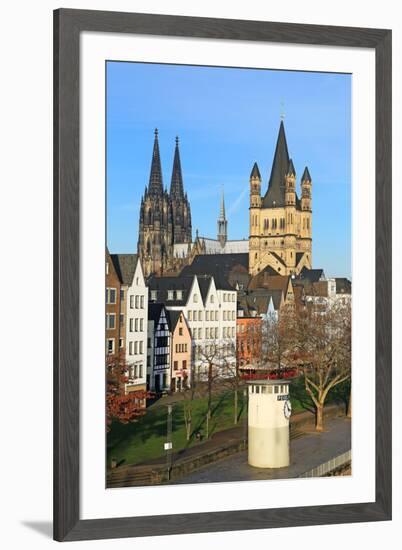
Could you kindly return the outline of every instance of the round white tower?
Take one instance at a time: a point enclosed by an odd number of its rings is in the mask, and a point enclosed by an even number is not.
[[[289,421],[291,413],[291,405],[289,395],[289,380],[255,380],[249,382],[248,427],[248,461],[251,466],[262,468],[277,468],[289,466]]]

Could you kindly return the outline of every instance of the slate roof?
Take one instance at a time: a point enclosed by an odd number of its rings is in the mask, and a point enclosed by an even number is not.
[[[246,315],[253,316],[249,314],[252,310],[256,311],[258,315],[263,315],[267,313],[270,301],[272,298],[274,309],[277,311],[282,303],[283,291],[279,289],[275,290],[261,289],[250,291],[243,295],[241,295],[238,301],[239,305]]]
[[[119,278],[121,283],[125,285],[131,286],[133,279],[138,260],[138,254],[111,254],[111,258],[117,274]]]
[[[161,314],[162,310],[165,307],[163,303],[149,303],[148,306],[148,320],[151,320],[158,324]]]
[[[211,254],[197,255],[189,266],[183,268],[181,275],[187,276],[191,274],[199,276],[204,275],[214,276],[216,287],[223,290],[231,290],[236,286],[236,282],[239,281],[243,284],[248,284],[249,277],[248,272],[248,254],[244,253],[236,254]]]
[[[303,267],[303,268],[299,274],[296,278],[296,280],[302,281],[304,280],[309,282],[310,283],[314,283],[319,281],[321,277],[325,277],[323,269],[309,269],[305,267]]]
[[[170,331],[173,333],[175,329],[182,312],[181,310],[167,310],[167,315],[169,326]]]
[[[148,279],[148,285],[150,290],[157,290],[157,301],[164,303],[168,306],[170,305],[175,306],[179,305],[183,306],[186,304],[193,281],[193,276],[183,277],[184,276],[174,277],[157,277],[153,276]],[[182,298],[178,300],[175,292],[173,300],[168,300],[168,291],[171,291],[180,290],[182,291]]]
[[[289,169],[295,173],[294,167],[289,155],[283,120],[282,120],[280,124],[274,157],[270,176],[268,184],[268,189],[262,201],[263,208],[281,207],[285,206],[285,176],[289,173]],[[296,194],[296,207],[300,209],[300,201]]]
[[[261,179],[261,177],[257,162],[255,162],[252,169],[250,176],[250,178],[258,178],[260,181]]]
[[[351,294],[352,290],[352,284],[350,280],[346,278],[335,278],[336,286],[336,293],[339,294]]]
[[[306,166],[303,173],[302,177],[302,181],[312,181],[311,178],[309,171],[307,166]]]

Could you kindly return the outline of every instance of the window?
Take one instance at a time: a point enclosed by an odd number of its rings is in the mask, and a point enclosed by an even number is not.
[[[143,366],[141,363],[139,366],[139,378],[142,378],[143,376]]]
[[[124,314],[122,313],[120,313],[119,318],[120,325],[124,325]]]
[[[137,318],[135,318],[135,329],[136,333],[138,331],[138,327],[139,319]]]
[[[223,321],[226,321],[227,319],[227,313],[225,309],[223,312]]]
[[[106,275],[110,274],[109,273],[109,264],[110,263],[106,262]]]
[[[144,296],[142,296],[144,295],[140,296],[140,308],[143,309],[144,309]]]
[[[129,342],[129,355],[133,355],[133,342]]]
[[[198,330],[198,338],[201,339],[202,337],[202,330],[200,327]]]
[[[116,328],[115,317],[116,317],[115,313],[110,313],[106,315],[106,327],[108,330],[112,330]]]
[[[181,327],[179,327],[179,335],[182,336],[183,334],[183,328]]]
[[[143,341],[140,341],[139,344],[139,353],[142,354],[143,352]]]
[[[129,320],[129,331],[132,332],[133,332],[134,328],[134,320],[135,319],[131,318]]]
[[[136,364],[134,367],[134,378],[137,378],[138,371],[138,367]]]
[[[209,311],[206,311],[206,321],[209,321]]]
[[[133,309],[134,307],[134,296],[132,295],[130,295],[130,309]]]
[[[211,295],[210,300],[211,303],[214,303],[214,297],[215,296]]]
[[[137,294],[135,297],[135,308],[138,309],[139,307],[139,297]]]
[[[124,344],[124,342],[122,338],[120,338],[119,341],[119,345],[120,349],[123,348]]]
[[[219,319],[219,313],[216,309],[215,314],[215,321],[218,321]]]
[[[218,327],[215,327],[215,339],[218,339]]]
[[[188,361],[184,360],[182,362],[182,368],[184,371],[187,367],[187,362]]]
[[[206,330],[206,334],[205,335],[206,339],[209,339],[210,337],[210,330],[208,327],[204,330]]]
[[[120,289],[120,300],[123,301],[124,301],[124,289]]]
[[[279,393],[279,388],[276,384],[274,387],[274,392],[275,394]]]
[[[143,322],[144,320],[142,317],[140,320],[140,331],[143,331],[144,330],[143,326]]]
[[[195,294],[193,296],[193,302],[196,303],[198,302],[198,296],[199,295]]]
[[[106,291],[106,303],[109,304],[116,304],[116,289],[114,288],[107,288]]]
[[[260,387],[258,386],[254,387],[256,388],[256,393],[259,394],[260,392]]]
[[[178,368],[178,361],[174,361],[174,370],[177,370]]]
[[[198,320],[201,321],[203,320],[203,313],[204,312],[200,311],[198,313]]]
[[[176,299],[178,300],[182,300],[182,292],[181,290],[177,290],[176,293]]]
[[[138,343],[136,340],[134,343],[134,355],[137,355],[138,353]]]
[[[155,290],[151,290],[151,300],[156,301],[157,299],[157,291]]]
[[[197,321],[197,312],[195,309],[193,312],[193,320],[196,321]]]
[[[107,353],[109,354],[113,354],[114,352],[114,339],[108,339],[107,342]]]
[[[188,317],[189,321],[192,321],[192,311],[190,311],[192,310],[188,311]]]
[[[168,295],[167,299],[171,301],[174,299],[174,292],[172,290],[168,290]]]

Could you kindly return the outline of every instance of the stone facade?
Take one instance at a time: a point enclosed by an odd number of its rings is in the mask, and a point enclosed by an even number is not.
[[[160,275],[173,269],[173,252],[174,244],[183,243],[191,243],[192,239],[191,214],[190,206],[187,196],[184,192],[178,141],[176,137],[176,143],[170,192],[164,189],[158,139],[158,131],[155,129],[155,134],[149,184],[145,189],[144,194],[141,200],[139,228],[138,251],[145,278],[153,273]]]
[[[301,199],[297,196],[296,185],[296,174],[293,163],[289,157],[283,121],[281,121],[273,163],[267,191],[263,197],[261,193],[261,186],[262,180],[257,163],[254,164],[250,177],[249,238],[249,271],[253,276],[269,266],[281,275],[299,274],[303,267],[311,268],[312,264],[312,181],[307,166],[304,170],[301,180]]]

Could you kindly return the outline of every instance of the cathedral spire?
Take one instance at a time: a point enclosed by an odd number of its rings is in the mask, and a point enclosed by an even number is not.
[[[289,165],[289,156],[283,120],[281,120],[279,130],[274,157],[267,192],[264,198],[264,207],[281,206],[285,205],[285,175],[287,174]]]
[[[176,198],[184,198],[183,180],[182,175],[180,156],[179,147],[179,139],[180,138],[176,137],[176,141],[174,157],[172,176],[171,181],[170,192],[170,196]]]
[[[222,187],[222,193],[220,207],[220,212],[219,217],[217,222],[218,228],[218,239],[222,247],[224,247],[226,243],[227,239],[227,222],[225,214],[224,192]]]
[[[155,135],[154,142],[152,159],[150,175],[149,184],[149,188],[148,190],[150,194],[163,194],[163,188],[162,173],[160,157],[158,138],[158,129],[155,129]]]

